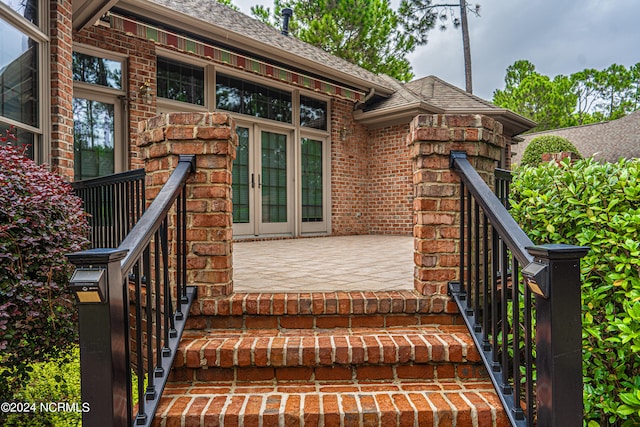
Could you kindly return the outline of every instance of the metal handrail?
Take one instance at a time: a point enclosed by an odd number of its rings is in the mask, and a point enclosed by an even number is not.
[[[195,156],[180,156],[177,166],[154,200],[116,249],[98,248],[67,255],[77,268],[71,286],[79,301],[79,317],[82,394],[83,401],[91,405],[91,410],[83,414],[83,424],[98,426],[129,425],[136,426],[151,426],[177,352],[177,348],[186,324],[190,308],[196,297],[196,287],[186,285],[186,182],[191,173],[195,171]],[[175,204],[176,210],[175,220],[171,221],[177,240],[175,246],[169,242],[170,211]],[[133,368],[138,379],[137,389],[138,397],[135,415],[132,394]],[[110,185],[113,180],[101,180],[102,184]],[[169,265],[175,266],[172,272]]]
[[[183,187],[187,180],[191,172],[195,171],[195,156],[180,155],[179,162],[174,171],[139,221],[120,244],[119,249],[128,251],[127,255],[121,262],[123,272],[129,272],[135,263],[140,257],[145,248],[149,243],[155,232],[159,229],[161,224],[179,195],[179,189]]]
[[[569,245],[549,245],[535,246],[507,211],[507,185],[499,189],[501,200],[489,187],[467,159],[465,152],[450,152],[450,166],[460,177],[460,268],[458,281],[449,283],[448,289],[471,335],[512,426],[577,427],[582,426],[582,359],[581,336],[580,260],[589,248]],[[499,175],[498,179],[511,179]]]
[[[533,257],[527,252],[526,248],[535,245],[514,219],[503,204],[494,193],[486,184],[475,169],[469,162],[465,152],[452,151],[451,156],[451,166],[459,175],[464,184],[468,189],[487,216],[493,226],[515,256],[522,265],[527,265],[533,261]]]

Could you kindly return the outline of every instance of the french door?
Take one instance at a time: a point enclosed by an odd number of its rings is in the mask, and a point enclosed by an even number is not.
[[[238,137],[238,146],[236,159],[233,168],[233,226],[235,235],[273,235],[293,233],[293,197],[294,193],[293,166],[292,131],[255,125],[240,125],[236,129]]]

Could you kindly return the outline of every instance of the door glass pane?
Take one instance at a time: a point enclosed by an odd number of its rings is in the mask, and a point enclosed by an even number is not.
[[[237,127],[236,130],[238,138],[238,143],[236,159],[233,161],[232,179],[233,223],[250,223],[249,198],[250,189],[249,176],[249,128]]]
[[[262,156],[262,175],[261,179],[262,189],[262,222],[267,223],[276,223],[287,222],[287,170],[286,135],[263,131],[261,136]]]
[[[301,167],[302,179],[302,222],[319,222],[323,221],[323,187],[322,164],[322,141],[303,138],[302,140],[301,159],[302,163]]]
[[[74,122],[74,160],[75,180],[87,179],[114,173],[114,105],[81,98],[73,98]]]

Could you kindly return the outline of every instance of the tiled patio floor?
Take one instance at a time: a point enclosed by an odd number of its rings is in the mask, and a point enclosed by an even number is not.
[[[413,290],[413,236],[393,236],[363,235],[248,242],[234,242],[233,257],[234,291],[239,292],[273,291],[284,292]]]

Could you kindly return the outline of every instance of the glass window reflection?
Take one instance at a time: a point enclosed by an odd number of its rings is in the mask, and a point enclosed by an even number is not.
[[[15,11],[22,16],[28,21],[32,23],[37,26],[38,24],[38,0],[0,0],[10,8]]]
[[[81,53],[73,52],[73,77],[75,81],[89,83],[116,89],[122,89],[122,63],[119,61],[96,57]]]
[[[0,115],[34,127],[38,127],[38,103],[39,99],[38,86],[38,55],[39,43],[27,36],[4,20],[0,19],[0,63],[0,97],[2,101],[0,105]]]

